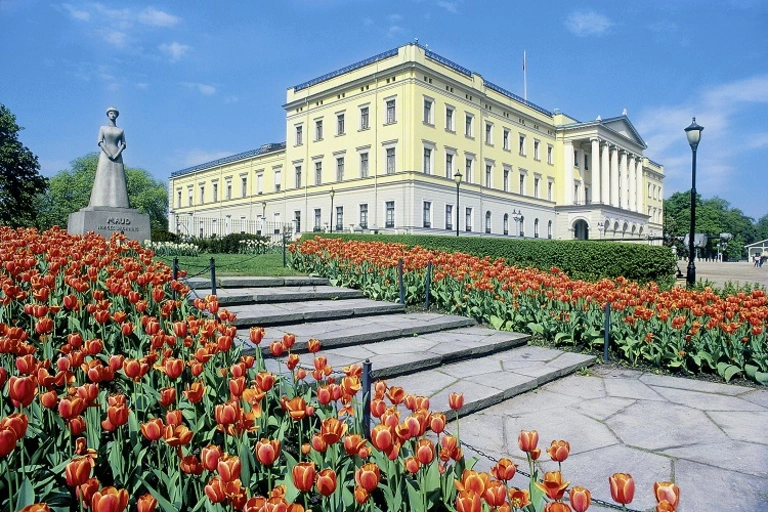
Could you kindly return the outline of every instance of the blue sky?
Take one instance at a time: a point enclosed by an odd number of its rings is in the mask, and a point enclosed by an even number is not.
[[[416,39],[434,51],[521,95],[523,91],[522,53],[527,50],[528,99],[550,110],[558,108],[582,121],[620,115],[624,107],[649,146],[646,155],[666,166],[665,195],[690,188],[690,150],[683,131],[694,115],[705,128],[699,149],[697,187],[704,196],[720,195],[755,218],[768,214],[768,2],[761,0],[568,1],[524,2],[516,0],[294,0],[123,2],[0,0],[0,100],[17,115],[23,142],[39,157],[46,176],[68,167],[70,161],[96,149],[97,128],[106,122],[104,111],[109,104],[119,108],[129,147],[124,156],[127,165],[145,168],[164,182],[174,170],[285,139],[283,105],[288,87]]]

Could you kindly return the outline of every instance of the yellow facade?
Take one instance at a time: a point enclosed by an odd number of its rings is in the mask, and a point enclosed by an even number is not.
[[[559,112],[551,112],[523,99],[417,44],[408,44],[287,90],[285,143],[269,144],[258,149],[173,173],[170,182],[171,230],[196,235],[269,231],[290,222],[295,231],[334,230],[447,233],[460,229],[463,233],[550,238],[596,238],[589,233],[600,232],[601,237],[643,241],[656,223],[647,213],[661,211],[663,168],[641,156],[646,146],[625,115],[583,124]],[[609,160],[605,169],[593,150],[602,144],[616,163]],[[607,182],[606,193],[596,201],[590,194],[598,180]],[[658,194],[646,197],[647,184],[659,187]],[[621,189],[614,202],[607,190]],[[457,202],[456,172],[461,175]],[[622,230],[606,230],[619,222]]]

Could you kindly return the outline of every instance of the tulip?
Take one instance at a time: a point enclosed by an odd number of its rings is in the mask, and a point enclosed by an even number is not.
[[[267,372],[260,372],[255,376],[255,381],[258,388],[265,392],[270,391],[274,385],[276,378],[274,374]]]
[[[500,507],[506,502],[507,492],[506,486],[501,481],[490,481],[487,486],[483,495],[483,497],[490,507]]]
[[[205,487],[204,491],[209,500],[214,504],[223,502],[226,498],[226,484],[218,477],[213,477]]]
[[[393,439],[391,431],[383,423],[375,426],[371,433],[371,442],[374,447],[381,451],[385,451],[389,450],[393,443]]]
[[[164,429],[164,425],[162,419],[158,418],[154,418],[145,423],[141,424],[140,427],[142,433],[144,437],[150,441],[156,441],[162,437]]]
[[[169,357],[164,360],[162,369],[170,379],[176,379],[181,376],[184,368],[184,362],[182,359],[172,358]]]
[[[76,495],[82,502],[86,509],[90,505],[93,495],[98,491],[101,486],[99,482],[96,478],[90,478],[88,481],[81,485],[76,488]]]
[[[409,457],[404,460],[404,466],[406,470],[412,474],[416,474],[419,470],[421,466],[420,462],[414,457]]]
[[[245,377],[237,377],[239,378],[229,380],[229,389],[232,396],[238,398],[242,395],[246,387],[246,381]]]
[[[281,443],[279,439],[268,440],[264,438],[257,443],[255,448],[256,456],[260,463],[266,466],[272,465],[278,457],[280,453]]]
[[[77,436],[85,432],[87,425],[85,419],[81,416],[76,417],[71,419],[72,420],[67,420],[67,424],[71,434]]]
[[[294,466],[292,472],[292,476],[294,485],[300,492],[307,492],[311,490],[315,479],[315,466],[313,462],[301,462]]]
[[[204,469],[197,457],[193,455],[189,455],[182,458],[180,462],[180,467],[182,471],[186,474],[195,475],[201,475]]]
[[[507,482],[513,478],[517,470],[517,466],[510,459],[506,458],[502,458],[491,470],[491,474],[496,478],[503,481]]]
[[[128,407],[124,405],[118,406],[111,406],[107,408],[107,415],[109,420],[111,424],[117,427],[124,425],[128,422],[129,411]]]
[[[90,477],[91,468],[94,466],[93,460],[89,457],[78,457],[69,462],[65,468],[65,473],[67,485],[71,487],[76,487],[85,483]]]
[[[340,421],[334,417],[330,417],[323,421],[321,429],[321,435],[324,441],[328,444],[335,444],[345,435],[348,427],[346,423]]]
[[[146,493],[138,498],[137,503],[137,512],[154,512],[156,508],[158,503],[157,499],[150,494]]]
[[[165,441],[169,446],[174,447],[183,446],[189,444],[194,434],[189,428],[183,425],[179,425],[175,426],[171,425],[166,425],[163,436]]]
[[[538,432],[535,430],[529,432],[522,430],[518,438],[519,448],[524,452],[530,453],[532,450],[536,449],[538,442]]]
[[[225,482],[230,482],[234,480],[239,479],[241,470],[241,462],[239,457],[226,454],[219,459],[217,466],[217,470],[221,478]]]
[[[27,415],[23,413],[14,413],[0,421],[0,428],[9,428],[14,431],[18,439],[22,439],[26,434],[29,423],[29,420]]]
[[[96,490],[91,499],[91,508],[93,512],[121,512],[125,510],[127,506],[129,497],[128,492],[124,489],[117,490],[115,487],[106,487],[97,492]]]
[[[509,489],[508,495],[510,502],[511,506],[515,509],[522,509],[530,505],[530,496],[528,490],[522,490],[514,487]]]
[[[463,394],[457,393],[451,393],[448,400],[449,406],[452,410],[457,411],[462,408],[464,402],[464,398]]]
[[[320,471],[317,475],[316,488],[319,494],[325,497],[329,496],[336,490],[337,484],[337,475],[333,469],[328,468]]]
[[[187,385],[187,389],[183,393],[189,402],[195,404],[201,402],[205,392],[205,387],[201,381],[196,381]]]
[[[443,432],[446,424],[447,420],[445,415],[441,413],[433,413],[430,418],[430,428],[434,433],[439,434]]]
[[[416,445],[415,449],[416,457],[422,465],[426,465],[430,464],[434,460],[435,454],[435,449],[433,443],[428,439],[419,439]]]
[[[269,348],[271,355],[275,357],[278,357],[282,355],[284,351],[284,347],[281,341],[272,341],[274,342],[270,343]]]
[[[356,486],[353,494],[356,502],[361,505],[365,503],[370,497],[369,493],[365,489],[360,486]]]
[[[249,335],[250,335],[250,341],[256,345],[260,344],[262,340],[265,333],[264,329],[260,327],[251,327]]]
[[[18,438],[14,430],[9,427],[0,427],[0,458],[4,457],[11,453],[16,446]]]
[[[392,404],[397,405],[401,403],[405,398],[406,394],[404,388],[396,386],[392,386],[387,389],[386,395],[389,399]]]
[[[676,509],[665,500],[661,500],[657,505],[655,511],[657,512],[676,512]]]
[[[370,463],[366,463],[355,472],[355,480],[358,485],[370,493],[377,488],[380,480],[380,469],[376,464]]]
[[[242,413],[238,403],[234,401],[229,401],[224,404],[216,405],[215,408],[215,416],[216,422],[220,425],[225,426],[236,423],[240,420]]]
[[[457,490],[475,493],[480,496],[483,495],[487,486],[490,481],[489,475],[486,473],[479,473],[473,470],[463,470],[461,481],[456,481],[455,484]]]
[[[359,455],[361,450],[366,446],[367,441],[361,435],[357,434],[350,434],[345,437],[343,442],[344,448],[347,454],[351,456]]]
[[[298,396],[290,400],[283,401],[284,408],[288,413],[292,420],[297,421],[301,420],[308,416],[307,407],[305,400],[302,397]]]
[[[544,512],[572,512],[571,508],[567,504],[560,502],[553,502],[545,505]]]
[[[50,507],[45,503],[38,503],[36,504],[29,505],[19,510],[21,512],[51,512]]]
[[[609,478],[609,481],[612,499],[616,502],[625,505],[631,503],[634,497],[635,485],[631,475],[626,473],[616,473]]]
[[[316,339],[312,338],[308,340],[307,345],[307,350],[311,353],[316,353],[320,350],[321,346],[321,342]]]
[[[456,500],[456,508],[457,512],[480,512],[482,509],[482,505],[481,496],[475,492],[467,491],[462,491],[458,493]]]
[[[222,451],[220,447],[215,445],[210,445],[201,449],[200,460],[202,465],[206,470],[211,471],[215,470],[218,466],[218,462],[222,455]]]
[[[300,358],[298,354],[292,353],[288,356],[288,357],[286,361],[286,367],[287,367],[289,371],[293,371],[299,363],[300,362]]]
[[[167,408],[171,405],[176,402],[176,389],[173,387],[168,387],[160,389],[159,393],[160,395],[159,402],[162,406]]]
[[[552,472],[546,472],[542,483],[538,483],[534,484],[540,489],[551,499],[556,500],[561,500],[570,482],[563,482],[562,475],[559,471],[554,471]]]
[[[552,460],[559,463],[563,462],[569,456],[570,446],[568,442],[563,440],[557,441],[553,440],[550,447],[547,450]]]
[[[569,494],[570,507],[576,512],[585,512],[589,507],[591,503],[591,494],[589,490],[579,486],[577,486],[570,489]]]
[[[33,377],[25,376],[23,377],[11,376],[8,382],[8,394],[12,401],[13,405],[17,408],[30,406],[37,392],[37,385]]]
[[[653,487],[655,496],[658,502],[667,501],[670,506],[675,507],[678,505],[680,496],[680,491],[678,486],[671,482],[655,482]]]

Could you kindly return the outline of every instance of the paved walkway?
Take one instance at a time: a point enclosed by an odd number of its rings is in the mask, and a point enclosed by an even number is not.
[[[695,262],[697,280],[704,280],[708,279],[720,287],[724,286],[727,281],[736,282],[743,284],[759,283],[764,287],[768,287],[768,264],[764,264],[762,268],[754,267],[753,263],[747,262],[709,262],[701,260]],[[687,268],[687,260],[679,260],[678,265],[684,276]],[[678,280],[678,284],[685,285],[684,277],[682,280]]]
[[[538,429],[542,451],[554,440],[563,439],[570,442],[572,453],[563,464],[564,477],[573,484],[590,488],[594,497],[611,502],[607,477],[616,472],[630,472],[637,483],[633,509],[646,510],[656,507],[652,489],[653,481],[673,480],[682,488],[680,512],[729,511],[755,512],[768,510],[768,390],[764,390],[657,375],[637,371],[594,367],[590,376],[572,375],[478,412],[461,420],[461,439],[492,457],[522,456],[516,442],[520,430]],[[553,470],[557,467],[543,452],[544,470]],[[493,465],[486,458],[477,463],[481,470]],[[515,477],[513,485],[526,485],[527,479]]]

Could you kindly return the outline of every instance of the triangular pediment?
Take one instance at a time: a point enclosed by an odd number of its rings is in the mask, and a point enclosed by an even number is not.
[[[631,140],[646,149],[646,144],[626,115],[620,116],[608,119],[602,120],[601,125]]]

